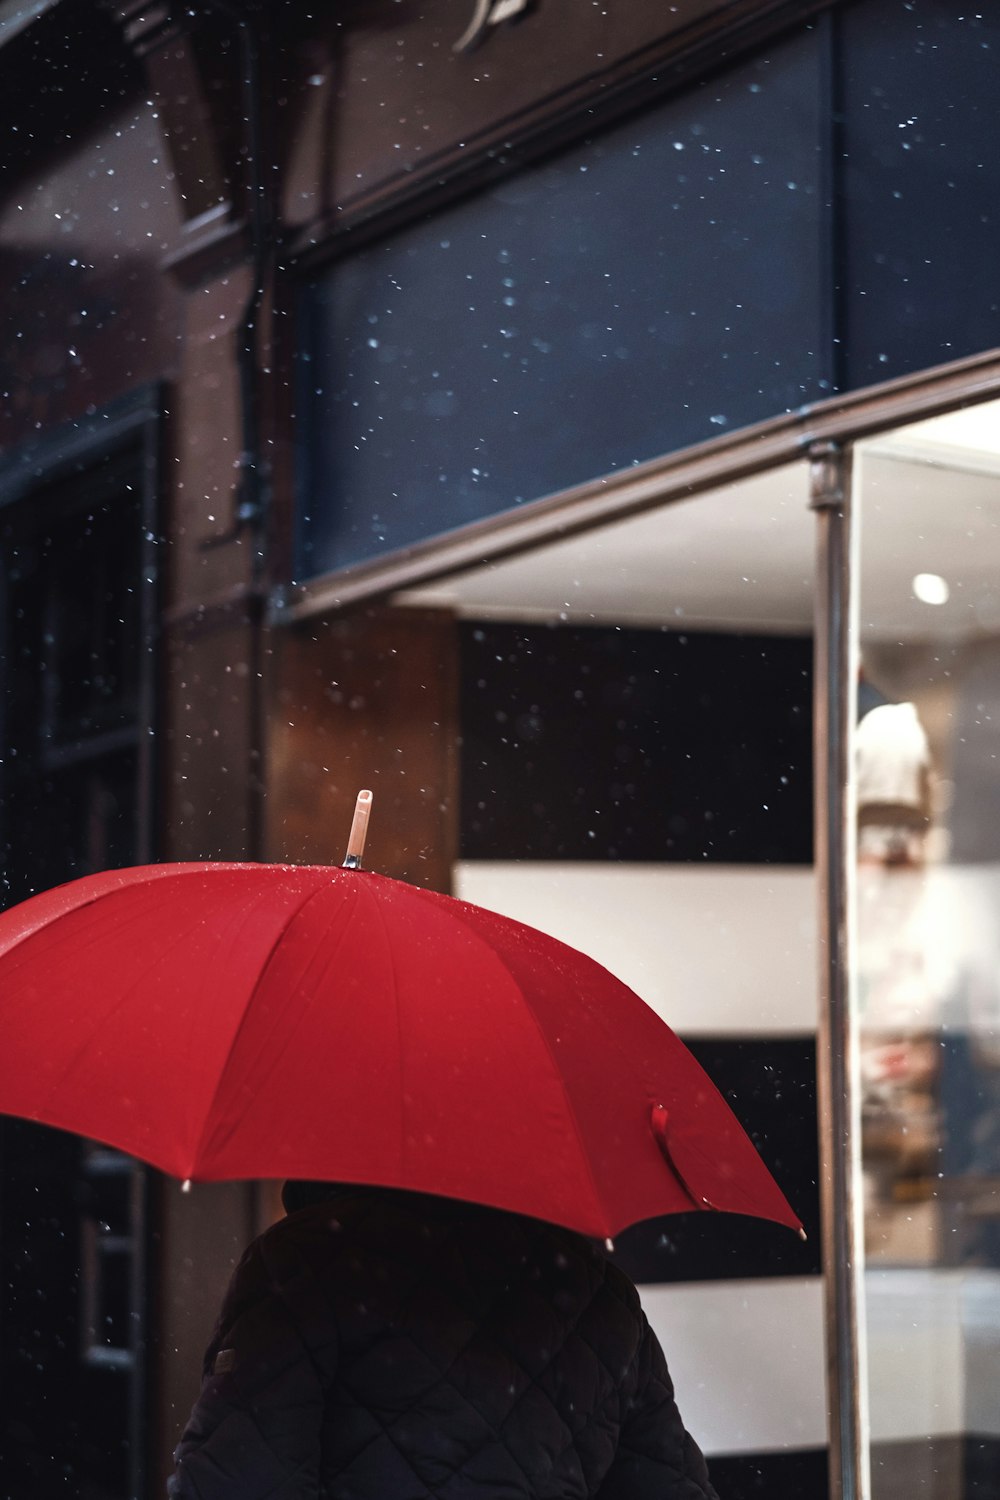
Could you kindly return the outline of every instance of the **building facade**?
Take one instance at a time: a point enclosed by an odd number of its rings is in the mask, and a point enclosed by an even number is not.
[[[358,0],[346,5],[5,0],[1,5],[0,579],[3,616],[0,812],[7,902],[94,868],[211,857],[339,862],[357,788],[376,790],[370,866],[519,915],[594,953],[662,1011],[726,1092],[811,1232],[803,1245],[775,1227],[687,1216],[633,1229],[617,1246],[665,1343],[683,1409],[723,1495],[974,1496],[999,1483],[1000,1249],[996,1241],[998,960],[993,893],[1000,494],[997,91],[1000,21],[947,0],[570,5],[569,0]],[[180,1187],[99,1144],[8,1119],[0,1127],[2,1458],[11,1497],[160,1495],[222,1286],[241,1245],[276,1212],[273,1183]]]

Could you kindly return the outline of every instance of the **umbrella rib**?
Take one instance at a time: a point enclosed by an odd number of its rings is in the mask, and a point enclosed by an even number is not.
[[[544,1030],[524,989],[519,985],[518,987],[539,1037],[550,1061],[561,1092],[564,1098],[568,1114],[573,1126],[580,1156],[588,1179],[596,1206],[603,1216],[604,1207],[591,1164],[589,1155],[573,1101]]]
[[[581,1159],[590,1185],[595,1203],[603,1215],[604,1206],[597,1185],[574,1104],[543,1027],[523,986],[517,982],[517,988],[550,1063],[554,1075],[565,1102],[568,1115],[573,1127]],[[475,940],[485,946],[499,962],[503,962],[501,955],[489,940],[466,918],[462,909],[464,903],[454,898],[449,898],[453,903],[452,915],[471,933]],[[415,893],[434,905],[434,895],[415,886]]]
[[[402,1176],[405,1154],[405,1134],[403,1122],[403,1071],[404,1067],[402,1009],[400,1002],[395,956],[387,925],[378,902],[372,894],[369,887],[362,886],[368,893],[369,902],[377,917],[382,931],[392,977],[392,987],[397,1039],[397,1064],[398,1084],[397,1095],[399,1100],[398,1123],[398,1149],[399,1171]]]
[[[38,1120],[42,1119],[42,1113],[48,1111],[51,1102],[91,1049],[127,1004],[148,973],[164,960],[164,954],[159,952],[152,956],[149,966],[143,975],[137,977],[110,1012],[102,1020],[100,1025],[83,1037],[71,1057],[52,1081],[39,1107]],[[75,909],[74,913],[97,905],[128,889],[125,885],[118,885],[98,893]],[[169,871],[170,877],[177,878],[189,867],[175,867]],[[135,923],[144,920],[144,914],[138,912],[130,920]],[[26,936],[38,936],[44,928],[35,930]]]
[[[611,1024],[608,1015],[599,1007],[588,1006],[588,1013],[593,1024],[600,1029],[605,1046],[614,1052],[631,1071],[633,1067],[633,1058],[627,1048],[623,1046],[620,1036]],[[596,968],[609,975],[620,985],[643,1010],[651,1013],[667,1030],[671,1030],[667,1022],[657,1015],[650,1005],[623,981],[582,950],[568,949],[572,953],[578,953],[589,960]],[[542,937],[561,947],[569,947],[563,940],[542,930],[533,928],[515,918],[504,917],[499,913],[492,912],[487,908],[478,908],[489,916],[497,916],[499,920],[524,927],[527,931],[540,933]],[[464,904],[459,898],[453,898],[457,907]],[[474,933],[475,929],[469,922],[464,923]],[[541,1027],[532,1011],[533,1018],[541,1031]]]
[[[197,862],[187,862],[161,866],[131,867],[100,872],[94,875],[79,877],[79,883],[89,882],[93,888],[86,898],[74,904],[71,911],[74,915],[131,889],[130,883],[117,877],[134,874],[138,870],[148,871],[150,879],[171,879],[195,868],[204,869],[207,865]],[[23,909],[32,905],[36,912],[47,905],[48,899],[78,884],[74,881],[68,881],[37,893],[0,913],[0,953],[6,956],[15,952],[21,945],[42,933],[50,923],[67,913],[37,916],[10,941],[3,934],[3,930],[23,919]]]
[[[225,1057],[217,1073],[216,1081],[205,1109],[197,1143],[193,1155],[189,1176],[196,1176],[195,1167],[200,1157],[209,1127],[208,1123],[240,1039],[246,1027],[248,1015],[253,1001],[289,928],[309,904],[328,889],[328,882],[323,882],[305,896],[288,914],[273,938],[265,960],[260,966],[238,1024],[228,1044]]]

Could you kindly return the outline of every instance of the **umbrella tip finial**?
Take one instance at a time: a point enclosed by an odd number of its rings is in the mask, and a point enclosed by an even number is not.
[[[186,1194],[190,1193],[191,1189],[192,1183],[190,1178],[185,1178],[181,1184],[181,1192]]]
[[[613,1253],[615,1248],[614,1241],[611,1237],[607,1237],[604,1242],[605,1250],[609,1253]]]
[[[358,869],[361,865],[373,797],[371,790],[361,790],[358,795],[343,868]]]
[[[805,1243],[808,1239],[807,1233],[801,1225],[798,1230],[798,1234],[800,1239]]]

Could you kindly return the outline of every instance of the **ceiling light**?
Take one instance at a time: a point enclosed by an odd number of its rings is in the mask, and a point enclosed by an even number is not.
[[[950,594],[949,586],[944,578],[939,575],[931,573],[919,573],[912,579],[912,590],[917,599],[929,605],[943,605],[948,601]]]

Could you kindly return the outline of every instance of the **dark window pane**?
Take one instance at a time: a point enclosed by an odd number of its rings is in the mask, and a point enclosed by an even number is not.
[[[141,451],[131,449],[38,490],[0,515],[0,651],[6,668],[0,693],[0,906],[92,870],[132,863],[138,854],[139,682],[149,665],[138,603],[142,589]],[[0,1384],[7,1395],[0,1446],[9,1493],[47,1500],[63,1494],[114,1500],[134,1494],[136,1387],[126,1361],[116,1357],[142,1333],[144,1309],[132,1305],[132,1244],[144,1255],[130,1201],[131,1166],[118,1175],[98,1175],[93,1157],[76,1137],[23,1120],[0,1120],[0,1327]],[[91,1345],[105,1361],[95,1365]]]
[[[855,388],[1000,345],[1000,305],[996,269],[1000,254],[1000,154],[997,150],[997,111],[1000,14],[993,6],[966,7],[955,0],[912,0],[908,4],[880,2],[845,7],[841,21],[844,117],[842,168],[846,258],[845,333],[847,384]]]
[[[56,883],[100,870],[127,866],[136,860],[136,805],[137,751],[125,749],[24,779],[10,778],[20,791],[7,810],[6,835],[12,854],[4,875],[3,902],[14,902]]]
[[[141,656],[137,646],[140,635],[139,589],[140,541],[138,493],[123,488],[121,494],[61,517],[42,541],[42,599],[46,713],[43,733],[57,742],[116,727],[136,718]]]
[[[129,1386],[122,1369],[90,1369],[83,1363],[81,1343],[81,1193],[89,1188],[81,1174],[82,1144],[75,1136],[27,1121],[0,1118],[0,1186],[3,1192],[4,1233],[0,1240],[0,1307],[4,1331],[0,1363],[5,1398],[0,1440],[4,1495],[52,1500],[64,1495],[96,1500],[121,1500],[134,1493],[129,1486]],[[116,1334],[123,1321],[118,1294],[109,1304]]]
[[[140,600],[143,587],[139,495],[140,455],[131,450],[85,473],[38,491],[29,504],[12,507],[0,518],[0,638],[7,667],[0,694],[0,763],[4,794],[0,801],[0,852],[4,856],[0,904],[20,900],[39,889],[98,869],[131,863],[137,856],[138,709],[141,673],[148,668],[149,643],[143,639]]]
[[[300,407],[304,419],[297,571],[305,577],[396,548],[586,479],[793,408],[823,393],[828,369],[821,345],[820,282],[823,205],[819,193],[819,47],[811,30],[540,167],[517,173],[469,200],[339,264],[306,291],[303,308]]]

